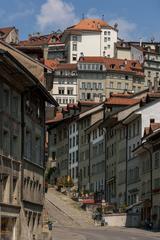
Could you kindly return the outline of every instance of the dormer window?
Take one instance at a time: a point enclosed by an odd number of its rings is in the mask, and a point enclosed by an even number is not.
[[[111,64],[110,67],[112,69],[116,68],[115,67],[115,64]]]

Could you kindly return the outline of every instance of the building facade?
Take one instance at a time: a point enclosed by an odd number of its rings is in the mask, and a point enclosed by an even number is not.
[[[63,40],[65,44],[66,52],[67,62],[71,63],[75,63],[78,61],[79,57],[83,55],[86,56],[104,56],[111,57],[111,59],[114,55],[114,43],[117,42],[117,31],[116,27],[112,27],[108,25],[108,23],[100,19],[82,19],[80,22],[75,25],[70,27],[65,30],[62,36],[62,40]]]
[[[26,69],[11,55],[8,52],[1,50],[0,54],[1,62],[1,81],[0,86],[1,96],[0,107],[1,111],[0,116],[0,153],[1,165],[0,176],[1,180],[0,185],[0,208],[1,230],[2,236],[13,240],[24,239],[32,239],[35,233],[36,238],[41,233],[42,229],[43,214],[44,192],[44,152],[45,130],[45,101],[48,101],[53,104],[57,104],[56,103],[46,90],[32,74]]]

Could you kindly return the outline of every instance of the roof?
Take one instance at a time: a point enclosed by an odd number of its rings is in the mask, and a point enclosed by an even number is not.
[[[146,137],[146,136],[151,134],[152,133],[156,130],[160,128],[160,123],[157,123],[153,122],[155,123],[150,123],[150,126],[149,127],[145,127],[144,132],[144,137]]]
[[[62,112],[58,112],[57,110],[56,115],[54,118],[54,119],[46,121],[46,124],[50,124],[58,122],[62,120],[63,120],[63,116]]]
[[[105,105],[120,105],[127,106],[135,104],[140,102],[140,99],[127,98],[121,97],[112,97],[108,99],[107,100],[105,103]]]
[[[64,63],[60,63],[62,64],[58,64],[56,67],[56,70],[76,70],[77,68],[77,64]]]
[[[93,56],[95,57],[87,56],[88,57],[82,56],[84,57],[80,57],[79,62],[90,63],[99,63],[104,64],[107,70],[118,71],[125,72],[129,72],[136,73],[138,75],[144,76],[143,70],[142,66],[139,61],[135,60],[119,59],[115,58],[97,57]]]
[[[50,34],[45,35],[29,36],[30,37],[26,40],[20,41],[18,45],[21,46],[36,46],[43,45],[41,46],[48,44],[46,45],[51,44],[56,44],[61,43],[62,45],[61,38],[61,34],[52,33]],[[54,39],[54,41],[51,40]]]
[[[67,30],[77,30],[92,31],[101,31],[101,28],[105,27],[107,28],[114,29],[114,28],[110,26],[107,22],[100,19],[92,18],[84,18],[86,19],[81,19],[78,23],[72,26],[67,28]]]
[[[59,61],[57,60],[45,59],[44,61],[44,65],[52,69],[55,69],[56,67],[59,63]]]
[[[5,28],[0,28],[0,32],[1,32],[6,35],[7,35],[16,27],[3,27]]]
[[[113,97],[120,97],[127,98],[135,96],[133,95],[135,94],[125,91],[123,92],[125,93],[111,93],[110,96]]]

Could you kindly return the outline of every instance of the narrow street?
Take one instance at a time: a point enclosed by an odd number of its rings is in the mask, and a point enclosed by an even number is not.
[[[49,189],[48,193],[46,195],[46,204],[45,204],[49,219],[50,219],[54,222],[54,226],[52,232],[52,240],[125,240],[152,240],[152,239],[156,240],[160,239],[160,233],[154,233],[138,229],[125,228],[105,227],[94,226],[93,222],[83,210],[78,209],[75,203],[64,195],[58,192],[53,189]]]

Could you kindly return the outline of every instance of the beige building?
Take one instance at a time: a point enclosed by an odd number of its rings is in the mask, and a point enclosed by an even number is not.
[[[140,63],[134,60],[113,59],[102,57],[80,57],[78,64],[78,78],[79,100],[93,100],[102,101],[109,97],[111,93],[123,93],[125,90],[136,93],[141,91],[145,89],[144,82],[144,77],[143,70]]]

